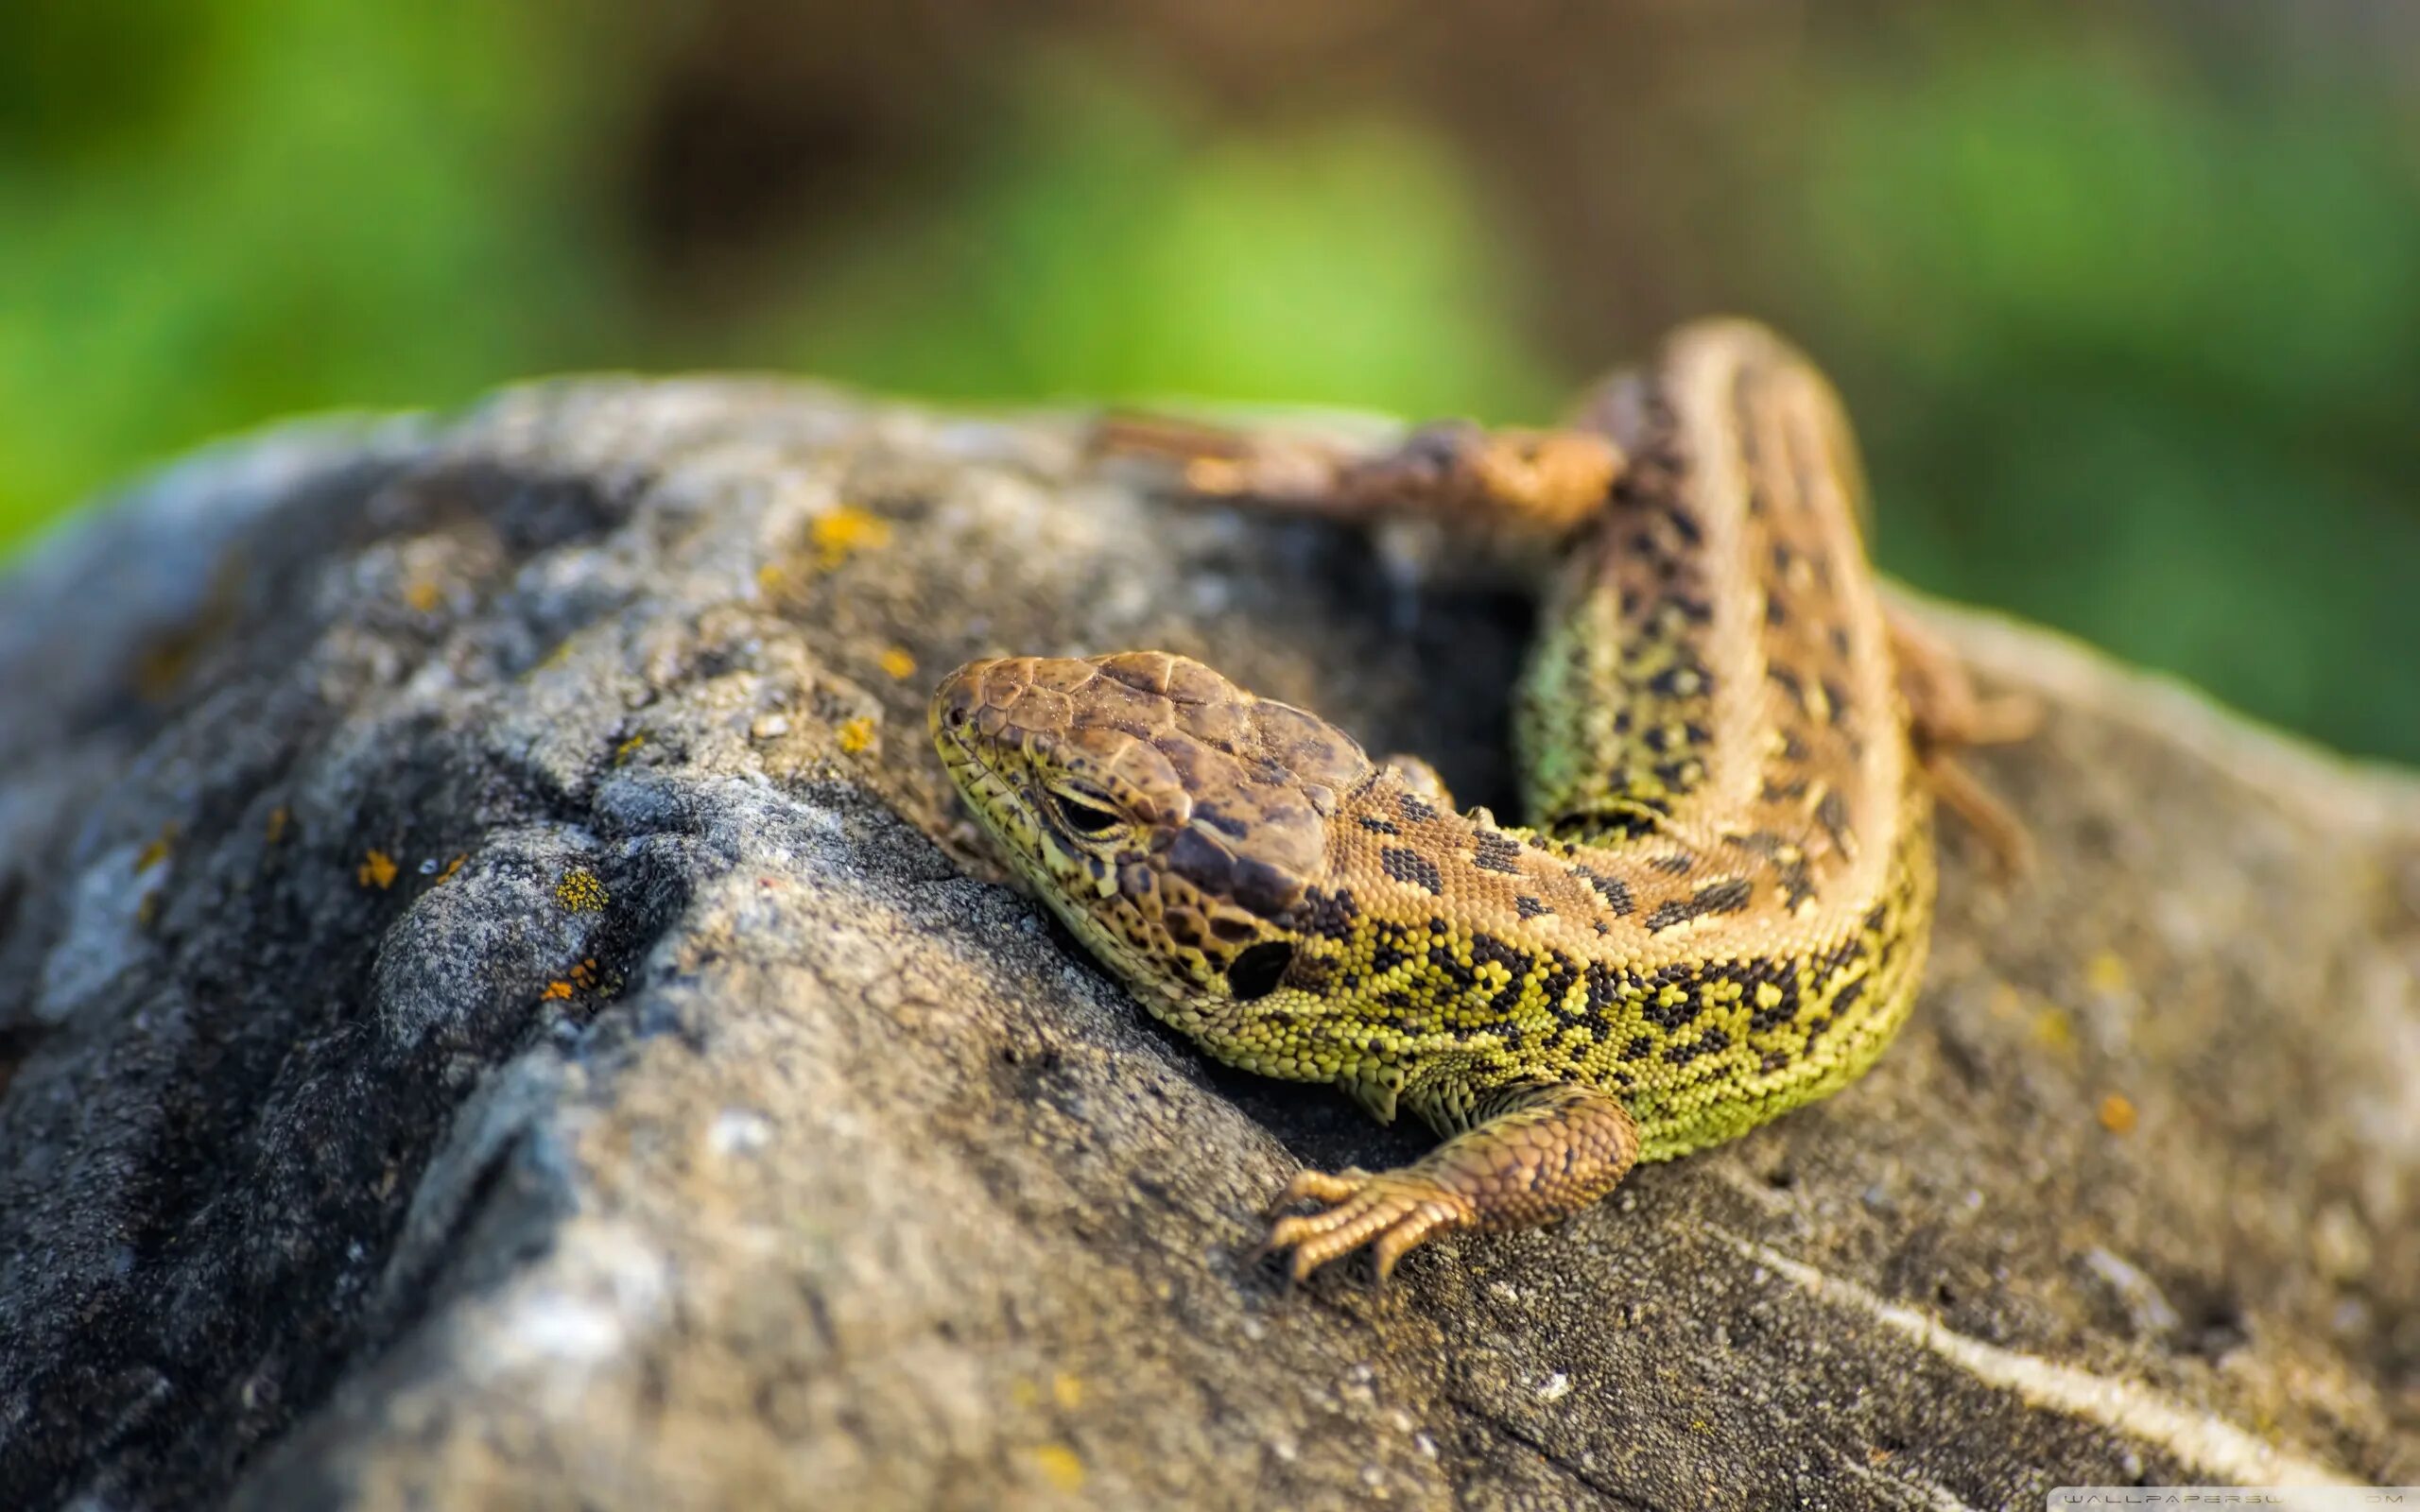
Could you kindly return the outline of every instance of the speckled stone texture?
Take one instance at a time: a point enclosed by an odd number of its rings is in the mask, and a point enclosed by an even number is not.
[[[458,420],[293,429],[206,455],[134,489],[0,582],[0,1507],[830,1508],[2029,1506],[2061,1482],[2420,1477],[2420,784],[2330,763],[2039,632],[1935,611],[1993,683],[2044,696],[2044,732],[1979,764],[2034,830],[2036,871],[2004,887],[1970,836],[1950,835],[1936,964],[1910,1029],[1864,1083],[1721,1150],[1636,1173],[1611,1202],[1553,1230],[1443,1242],[1410,1257],[1383,1298],[1348,1264],[1292,1294],[1251,1254],[1260,1206],[1298,1166],[1400,1160],[1422,1147],[1322,1091],[1228,1075],[1153,1025],[986,860],[925,744],[923,701],[940,673],[975,654],[1171,648],[1441,765],[1465,800],[1502,800],[1502,695],[1525,628],[1521,600],[1482,587],[1407,587],[1351,536],[1154,506],[1080,465],[1071,423],[942,416],[773,384],[588,382],[511,392]]]

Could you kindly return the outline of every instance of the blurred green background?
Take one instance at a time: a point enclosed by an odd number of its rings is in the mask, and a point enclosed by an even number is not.
[[[1738,310],[1782,324],[1835,372],[1858,420],[1877,491],[1882,561],[1919,586],[2043,618],[2347,749],[2420,760],[2420,8],[2394,0],[1965,4],[1508,0],[1482,8],[1383,0],[941,0],[495,5],[487,0],[12,0],[0,7],[0,554],[130,472],[210,437],[304,409],[459,404],[499,381],[568,368],[755,367],[811,371],[919,394],[994,400],[1184,394],[1539,420],[1586,376],[1693,314]]]

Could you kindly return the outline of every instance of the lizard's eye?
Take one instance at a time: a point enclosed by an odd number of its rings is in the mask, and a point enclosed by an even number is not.
[[[1104,834],[1124,822],[1121,815],[1098,801],[1055,790],[1050,797],[1062,819],[1073,833],[1088,836]]]

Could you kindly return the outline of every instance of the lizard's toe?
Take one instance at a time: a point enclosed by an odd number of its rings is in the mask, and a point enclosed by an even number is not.
[[[1370,1173],[1357,1167],[1349,1167],[1342,1171],[1331,1174],[1310,1169],[1300,1171],[1270,1205],[1270,1211],[1305,1200],[1334,1203],[1346,1201],[1373,1178]]]
[[[1280,1219],[1271,1226],[1262,1252],[1290,1249],[1289,1274],[1298,1283],[1324,1264],[1374,1241],[1378,1280],[1382,1286],[1401,1255],[1435,1233],[1475,1226],[1478,1214],[1469,1200],[1424,1176],[1396,1171],[1375,1176],[1355,1171],[1333,1176],[1315,1172],[1303,1172],[1288,1186],[1284,1200],[1310,1199],[1331,1204],[1322,1211]]]

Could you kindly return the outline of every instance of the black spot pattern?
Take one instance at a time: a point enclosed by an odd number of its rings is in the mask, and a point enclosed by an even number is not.
[[[1400,829],[1391,821],[1375,816],[1363,815],[1358,817],[1359,824],[1367,830],[1383,834],[1395,835],[1401,833]]]
[[[1520,895],[1515,898],[1516,911],[1522,919],[1530,919],[1553,912],[1537,899],[1527,895]]]
[[[1522,848],[1517,840],[1499,832],[1481,830],[1475,839],[1474,865],[1481,869],[1513,875],[1520,875],[1519,858]]]
[[[1586,995],[1582,1009],[1589,1017],[1600,1022],[1612,1021],[1622,1000],[1619,988],[1625,980],[1624,973],[1601,962],[1590,962],[1585,971]]]
[[[1674,1064],[1684,1064],[1728,1048],[1731,1043],[1730,1036],[1719,1026],[1710,1026],[1696,1040],[1675,1043],[1665,1052],[1665,1058]]]
[[[1695,1021],[1703,1009],[1695,990],[1699,981],[1692,968],[1684,962],[1660,968],[1646,978],[1642,986],[1647,989],[1648,999],[1642,1010],[1644,1017],[1667,1031],[1678,1030]],[[1680,988],[1678,1000],[1667,1004],[1659,1000],[1667,988]]]
[[[1359,907],[1350,889],[1340,888],[1332,893],[1314,888],[1307,891],[1292,921],[1293,926],[1305,934],[1338,941],[1350,940],[1354,922],[1360,915]]]
[[[1779,999],[1770,1007],[1754,1006],[1750,1017],[1749,1027],[1752,1032],[1761,1032],[1777,1028],[1794,1020],[1801,1005],[1799,983],[1795,972],[1775,963],[1768,963],[1776,967],[1748,984],[1748,1001],[1754,1005],[1755,985],[1769,983],[1779,990]]]
[[[1825,793],[1816,805],[1814,815],[1819,823],[1824,827],[1835,846],[1845,852],[1853,842],[1847,832],[1847,817],[1845,801],[1838,791]]]
[[[1406,935],[1403,927],[1381,921],[1374,931],[1370,970],[1374,974],[1384,975],[1414,958],[1419,952],[1407,948]]]
[[[1396,881],[1423,887],[1432,895],[1442,896],[1443,891],[1442,871],[1434,862],[1412,848],[1389,845],[1381,850],[1381,865],[1386,874]]]
[[[1753,883],[1745,878],[1733,878],[1702,885],[1687,900],[1675,900],[1660,904],[1644,920],[1651,931],[1661,931],[1707,915],[1738,911],[1748,906],[1753,895]]]
[[[1574,865],[1572,869],[1612,910],[1616,917],[1626,917],[1635,911],[1634,899],[1628,885],[1619,879],[1603,874],[1584,865]]]
[[[1509,976],[1509,985],[1502,990],[1507,999],[1518,997],[1523,983],[1537,963],[1535,956],[1491,935],[1480,933],[1472,937],[1471,954],[1474,968],[1493,962],[1501,966]]]

